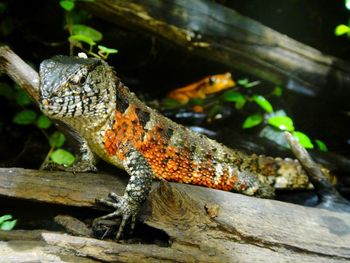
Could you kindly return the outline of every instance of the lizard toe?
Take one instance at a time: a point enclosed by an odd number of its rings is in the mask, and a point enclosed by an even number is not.
[[[116,202],[112,202],[108,200],[104,199],[95,199],[95,202],[100,205],[102,205],[108,207],[117,209],[119,207],[117,203]]]
[[[115,201],[115,202],[119,203],[123,198],[123,197],[118,195],[113,192],[110,192],[108,195],[108,197]]]
[[[122,234],[129,219],[131,219],[131,223],[130,227],[132,232],[135,226],[136,218],[137,213],[139,209],[139,205],[134,203],[128,196],[119,196],[114,193],[110,193],[109,196],[112,200],[110,201],[103,199],[96,199],[97,203],[110,207],[114,208],[115,211],[101,217],[95,219],[94,221],[104,220],[121,216],[122,220],[115,238],[117,240],[119,240]]]

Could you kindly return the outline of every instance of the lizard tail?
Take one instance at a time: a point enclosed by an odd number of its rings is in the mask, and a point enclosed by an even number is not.
[[[300,164],[298,160],[289,158],[277,158],[262,156],[254,156],[257,158],[258,168],[261,174],[263,174],[265,178],[261,180],[268,180],[271,185],[276,189],[303,189],[312,188],[312,184],[311,184],[307,174]],[[336,181],[335,176],[331,175],[330,171],[323,167],[322,169],[325,173],[330,181],[333,183]]]

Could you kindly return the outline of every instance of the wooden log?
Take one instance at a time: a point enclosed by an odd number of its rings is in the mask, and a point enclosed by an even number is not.
[[[322,93],[327,94],[327,99],[347,102],[350,94],[349,90],[350,84],[350,65],[337,58],[323,54],[318,50],[298,42],[228,8],[209,0],[188,1],[184,0],[137,0],[132,1],[114,0],[98,0],[93,2],[82,3],[83,5],[96,15],[115,24],[149,33],[176,45],[186,48],[193,53],[215,61],[233,68],[241,70],[290,89],[312,96]]]
[[[43,230],[14,230],[12,231],[0,231],[0,249],[1,253],[0,262],[13,263],[49,262],[60,263],[73,262],[78,263],[82,262],[87,263],[93,263],[100,262],[102,261],[95,260],[80,256],[74,254],[74,251],[67,249],[60,249],[62,248],[50,244],[44,240],[44,235],[57,235],[57,233],[53,233]]]
[[[0,168],[0,194],[5,196],[51,203],[55,204],[84,207],[95,207],[95,198],[105,198],[111,190],[118,194],[122,195],[127,182],[127,176],[123,179],[116,180],[113,175],[105,174],[99,174],[79,173],[75,173],[56,171],[43,171],[18,168]],[[110,185],[106,184],[107,181]]]
[[[85,256],[92,259],[110,262],[127,262],[138,259],[148,262],[157,261],[196,262],[260,262],[268,259],[272,262],[292,261],[297,262],[343,262],[350,259],[350,214],[334,212],[321,209],[311,208],[270,200],[259,199],[222,191],[195,186],[172,183],[155,183],[150,196],[139,217],[141,221],[154,228],[163,230],[169,237],[170,245],[165,248],[154,245],[138,244],[119,244],[87,238],[56,234],[42,234],[43,246],[48,246],[73,251],[75,255]],[[121,194],[125,185],[125,178],[103,174],[96,174],[37,171],[18,168],[0,168],[0,196],[4,196],[74,206],[95,207],[94,201],[96,197],[104,197],[111,190]]]

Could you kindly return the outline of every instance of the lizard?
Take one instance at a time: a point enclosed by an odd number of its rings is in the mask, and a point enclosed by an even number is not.
[[[309,184],[307,176],[298,161],[246,154],[229,148],[203,135],[198,134],[183,126],[172,121],[146,105],[135,96],[119,79],[111,66],[101,59],[93,58],[71,57],[58,55],[43,61],[40,65],[40,95],[39,104],[42,112],[51,118],[61,121],[70,127],[81,144],[82,155],[80,165],[75,166],[75,171],[85,171],[94,168],[97,156],[119,168],[125,169],[130,177],[123,196],[119,196],[114,193],[109,194],[110,199],[101,199],[100,203],[113,207],[113,212],[98,218],[105,219],[121,216],[122,220],[115,238],[119,239],[127,222],[131,221],[131,230],[135,225],[136,215],[149,194],[153,178],[185,183],[266,198],[274,197],[274,188],[297,185],[303,188]]]

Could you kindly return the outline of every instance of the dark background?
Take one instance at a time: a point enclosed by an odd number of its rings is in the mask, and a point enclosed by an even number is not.
[[[202,58],[195,57],[180,49],[168,42],[163,42],[142,32],[136,32],[132,30],[118,27],[100,19],[92,17],[85,22],[103,33],[104,38],[101,43],[106,46],[118,49],[119,53],[110,57],[107,61],[114,66],[118,74],[122,79],[133,91],[146,97],[155,98],[163,98],[169,90],[199,79],[207,75],[231,71],[235,80],[243,77],[249,77],[254,80],[254,76],[218,64]],[[344,1],[311,0],[307,1],[297,0],[291,0],[279,1],[275,0],[263,1],[254,0],[244,1],[217,1],[276,30],[323,52],[346,60],[350,59],[349,47],[350,41],[347,37],[334,37],[334,28],[339,24],[348,22],[350,12],[344,7]],[[0,1],[0,3],[6,3],[6,8],[2,10],[0,22],[0,42],[10,45],[17,54],[30,63],[37,69],[40,62],[44,59],[57,54],[68,54],[69,48],[67,38],[69,33],[64,30],[64,12],[57,1],[35,0],[37,1],[10,0],[12,1]],[[326,142],[330,150],[346,156],[350,156],[350,128],[349,121],[350,109],[343,105],[337,105],[336,98],[330,103],[327,96],[314,98],[305,97],[285,91],[280,105],[295,121],[297,129],[304,132],[313,138],[318,138]],[[36,131],[29,127],[24,136],[21,132],[25,128],[10,124],[11,120],[17,109],[0,97],[0,106],[3,113],[0,118],[0,148],[10,150],[0,155],[6,159],[5,165],[9,165],[8,160],[19,154],[30,136],[36,137]],[[215,124],[211,128],[215,130],[230,129],[242,132],[240,126],[244,116],[237,115],[232,121],[221,124]],[[29,166],[37,166],[38,162],[30,162]],[[271,82],[262,85],[271,86]],[[16,138],[11,141],[11,136]],[[230,141],[227,137],[225,142]]]

